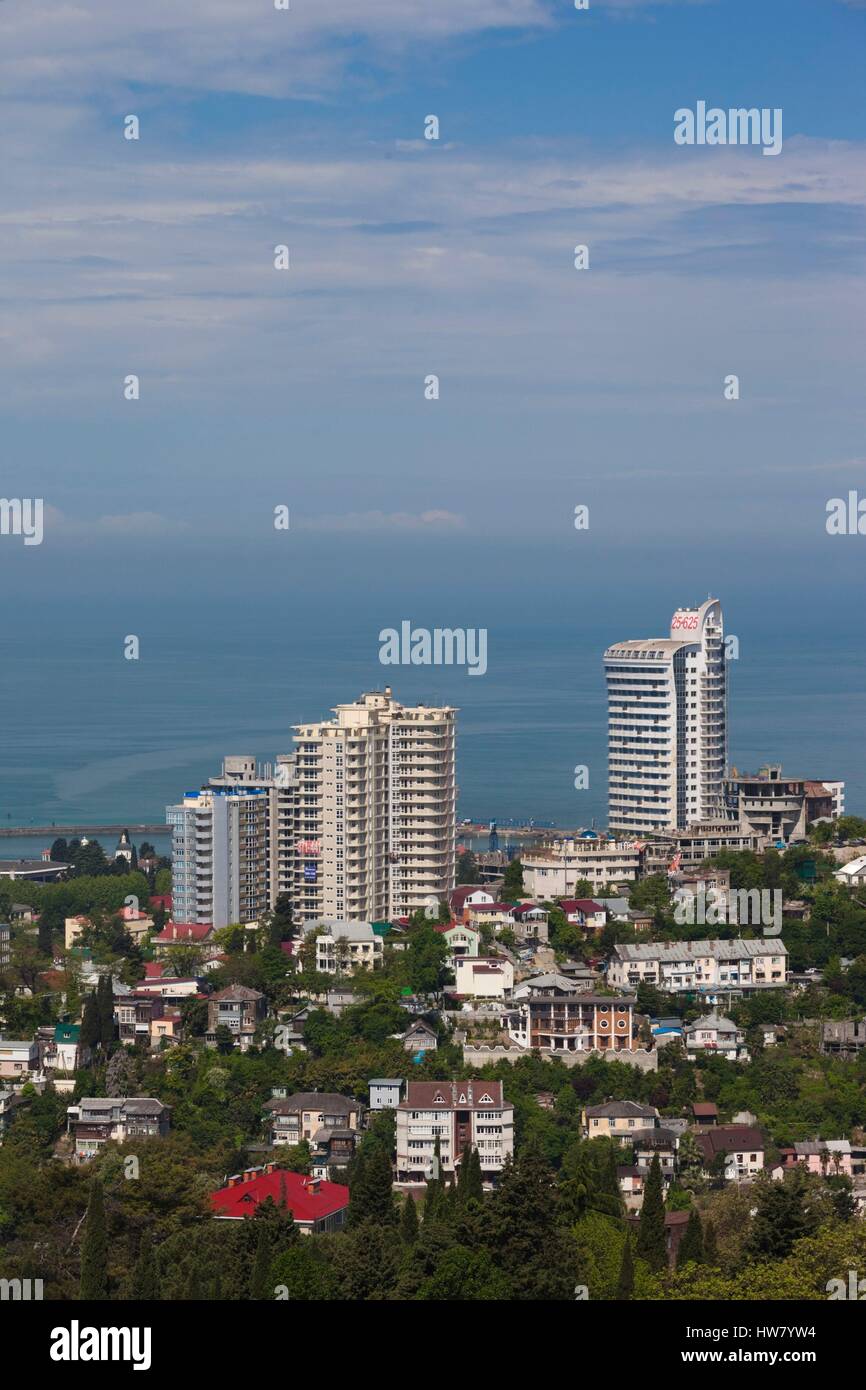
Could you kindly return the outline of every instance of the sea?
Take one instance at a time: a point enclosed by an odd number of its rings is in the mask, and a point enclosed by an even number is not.
[[[555,602],[538,614],[511,602],[488,606],[488,670],[480,677],[456,667],[381,666],[378,621],[365,620],[363,606],[310,613],[275,599],[208,602],[198,598],[163,604],[143,630],[139,660],[125,660],[121,650],[131,619],[116,598],[83,609],[57,601],[16,608],[5,615],[0,670],[0,825],[161,823],[167,806],[217,772],[224,754],[250,754],[265,762],[290,749],[293,723],[327,717],[334,705],[389,684],[402,703],[448,703],[458,707],[458,817],[574,828],[606,824],[606,702],[602,658],[605,647],[628,636],[664,635],[659,606],[636,603],[636,618],[623,619],[624,605]],[[854,602],[832,619],[805,604],[769,618],[754,604],[726,614],[726,628],[738,636],[739,656],[729,663],[729,761],[743,772],[774,761],[790,775],[846,780],[846,809],[866,815],[866,753],[863,736],[866,678],[862,615]],[[0,840],[0,858],[25,857],[44,847],[46,836]],[[576,768],[588,769],[588,786],[575,790]]]

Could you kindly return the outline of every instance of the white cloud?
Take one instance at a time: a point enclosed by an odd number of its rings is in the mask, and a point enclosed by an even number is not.
[[[188,522],[149,511],[112,515],[102,515],[90,518],[72,517],[47,504],[44,509],[46,535],[72,539],[105,538],[163,538],[191,530]]]
[[[32,91],[36,82],[55,93],[88,91],[96,87],[110,90],[131,84],[241,92],[272,96],[311,95],[333,84],[341,70],[344,52],[358,37],[373,39],[383,50],[395,50],[408,41],[431,42],[490,29],[502,30],[549,25],[554,12],[550,0],[293,0],[290,11],[275,11],[271,0],[150,0],[133,4],[109,0],[60,0],[49,7],[17,0],[0,11],[0,83],[5,91]]]
[[[466,522],[464,517],[446,510],[430,510],[419,513],[387,513],[375,511],[330,515],[300,519],[297,523],[297,529],[319,532],[339,532],[366,533],[382,531],[401,532],[451,532],[465,528]]]

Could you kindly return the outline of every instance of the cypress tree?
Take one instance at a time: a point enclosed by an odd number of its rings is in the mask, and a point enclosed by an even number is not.
[[[82,1048],[94,1049],[99,1041],[100,1034],[98,1008],[95,994],[92,992],[87,995],[83,1009],[80,1042]]]
[[[149,1234],[145,1233],[140,1242],[138,1257],[133,1272],[131,1284],[131,1299],[135,1301],[156,1301],[160,1299],[158,1270],[155,1252]]]
[[[419,1233],[419,1225],[415,1200],[412,1196],[407,1194],[401,1215],[400,1227],[401,1237],[405,1244],[412,1246],[416,1243]]]
[[[91,1186],[81,1245],[80,1278],[79,1298],[83,1301],[108,1299],[107,1259],[107,1237],[102,1182],[97,1178],[93,1178]]]
[[[631,1239],[630,1233],[627,1233],[623,1249],[616,1297],[617,1301],[628,1301],[633,1297],[634,1283],[634,1269],[632,1256]]]
[[[250,1292],[250,1299],[258,1301],[264,1301],[272,1297],[273,1291],[270,1286],[268,1277],[271,1261],[271,1241],[268,1229],[263,1223],[259,1230],[251,1277]]]
[[[203,1301],[203,1296],[199,1274],[198,1256],[194,1254],[188,1275],[184,1297],[188,1301]]]
[[[396,1224],[397,1214],[392,1193],[393,1176],[390,1156],[379,1139],[362,1143],[353,1173],[350,1188],[349,1225],[355,1227],[366,1222],[392,1226]]]
[[[712,1221],[708,1220],[704,1231],[703,1254],[703,1262],[712,1267],[719,1267],[720,1259],[717,1244],[715,1227]]]
[[[481,1200],[483,1196],[483,1184],[480,1157],[477,1149],[467,1144],[463,1151],[458,1182],[458,1198],[460,1206],[465,1206],[466,1202],[472,1199]]]
[[[667,1264],[662,1176],[658,1153],[653,1158],[646,1184],[640,1215],[635,1254],[641,1258],[656,1272],[662,1270]]]
[[[677,1258],[677,1269],[690,1262],[701,1263],[704,1258],[704,1238],[702,1225],[697,1209],[693,1207],[690,1213],[687,1228],[678,1249]]]

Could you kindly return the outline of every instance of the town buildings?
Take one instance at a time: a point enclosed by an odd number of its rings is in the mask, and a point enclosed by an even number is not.
[[[654,1107],[631,1101],[611,1101],[598,1105],[585,1107],[582,1118],[586,1138],[606,1137],[619,1140],[629,1139],[634,1133],[658,1127],[660,1123],[659,1111]]]
[[[514,969],[511,961],[501,956],[471,957],[465,955],[454,958],[453,965],[455,976],[454,993],[461,997],[478,998],[504,999],[512,989],[514,978]]]
[[[607,1051],[630,1051],[635,1047],[634,1030],[634,998],[581,993],[575,983],[555,973],[530,978],[516,986],[512,994],[512,1004],[508,1016],[508,1035],[518,1046],[554,1052]]]
[[[225,1187],[209,1195],[214,1218],[224,1220],[242,1220],[253,1216],[261,1204],[269,1199],[277,1206],[283,1205],[291,1212],[295,1226],[301,1235],[333,1233],[342,1229],[346,1221],[350,1196],[348,1187],[316,1177],[279,1169],[275,1163],[268,1163],[262,1167],[249,1169],[228,1178]]]
[[[382,964],[384,949],[382,937],[376,933],[369,922],[324,920],[307,926],[308,935],[314,935],[315,951],[315,971],[326,974],[352,974],[360,968],[373,969]]]
[[[524,877],[524,887],[528,896],[542,900],[573,895],[577,884],[587,880],[595,890],[612,883],[632,882],[641,876],[645,844],[622,836],[608,836],[588,832],[583,835],[571,838],[555,838],[540,846],[527,848],[521,855]]]
[[[0,970],[8,965],[11,958],[11,925],[7,923],[0,923]]]
[[[0,1037],[0,1080],[26,1081],[39,1071],[40,1065],[38,1044],[36,1040],[13,1040]]]
[[[219,1040],[217,1029],[228,1028],[234,1044],[241,1051],[247,1051],[254,1041],[257,1029],[267,1014],[267,1000],[263,994],[245,986],[236,984],[228,987],[208,997],[207,1006],[208,1014],[206,1040],[209,1045],[216,1046]]]
[[[396,1109],[396,1183],[401,1184],[422,1184],[435,1173],[435,1162],[438,1142],[439,1173],[446,1176],[459,1170],[464,1150],[469,1146],[477,1150],[484,1183],[490,1185],[495,1183],[507,1158],[513,1153],[513,1107],[505,1100],[501,1081],[456,1081],[408,1082],[406,1097]]]
[[[255,922],[271,907],[269,843],[269,794],[260,787],[211,787],[187,793],[182,803],[166,808],[166,819],[172,830],[172,876],[173,916],[177,922],[206,923],[218,928],[234,923]]]
[[[651,942],[636,944],[619,944],[614,947],[607,973],[608,984],[620,989],[630,989],[642,983],[651,984],[668,993],[692,992],[708,994],[746,991],[773,987],[784,988],[786,980],[787,949],[779,936],[749,940],[696,940],[680,942]]]
[[[296,725],[294,737],[296,783],[294,897],[296,920],[313,922],[323,917],[375,921],[409,915],[446,896],[454,886],[456,855],[455,709],[448,707],[404,706],[395,701],[388,686],[383,692],[366,693],[355,703],[336,706],[333,720]]]
[[[731,1061],[748,1060],[744,1031],[729,1019],[722,1017],[715,1013],[710,1013],[699,1018],[684,1028],[683,1038],[688,1059],[694,1061],[704,1054],[710,1054],[722,1056]]]
[[[609,824],[612,830],[642,836],[722,815],[722,781],[726,764],[726,675],[722,610],[718,599],[709,599],[697,608],[679,608],[672,618],[669,638],[631,639],[610,646],[605,654],[609,712]]]
[[[833,820],[844,812],[844,782],[822,782],[801,778],[783,777],[781,764],[763,766],[757,774],[740,773],[733,768],[723,781],[723,798],[728,818],[751,833],[758,835],[765,844],[784,846],[793,840],[806,840],[809,823],[821,819]]]
[[[334,708],[334,719],[295,726],[294,750],[261,767],[246,754],[224,758],[221,774],[165,811],[172,833],[174,919],[179,922],[213,923],[213,927],[257,921],[284,894],[289,894],[299,923],[322,919],[377,921],[405,916],[447,896],[454,884],[456,856],[455,710],[449,707],[402,706],[387,688]]]
[[[709,1175],[722,1174],[727,1182],[752,1178],[763,1170],[766,1144],[761,1132],[756,1126],[732,1124],[728,1125],[717,1125],[695,1135],[696,1142],[703,1156],[705,1172]]]
[[[132,1139],[162,1137],[168,1132],[170,1121],[170,1108],[158,1100],[147,1097],[127,1097],[105,1098],[82,1097],[78,1103],[67,1108],[67,1127],[74,1140],[74,1160],[78,1163],[89,1161],[110,1141],[124,1143]]]

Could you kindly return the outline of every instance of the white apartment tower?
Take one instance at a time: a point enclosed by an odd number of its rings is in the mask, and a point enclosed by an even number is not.
[[[722,785],[726,764],[726,672],[722,609],[718,600],[710,598],[698,608],[680,608],[673,614],[669,638],[631,639],[609,647],[604,656],[608,689],[609,823],[612,830],[643,835],[722,817]]]
[[[455,711],[452,707],[401,706],[387,689],[362,695],[358,702],[336,706],[333,720],[295,726],[294,804],[295,812],[293,899],[296,921],[314,921],[320,918],[373,921],[409,914],[451,890],[455,881],[456,849]]]

